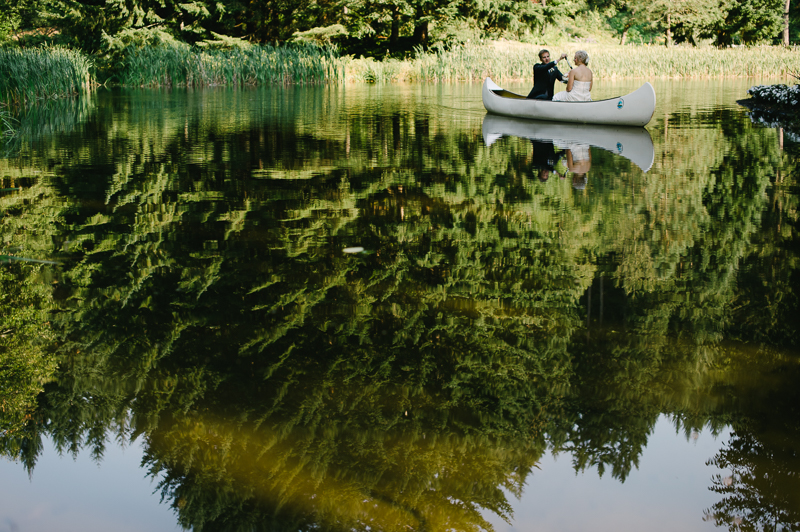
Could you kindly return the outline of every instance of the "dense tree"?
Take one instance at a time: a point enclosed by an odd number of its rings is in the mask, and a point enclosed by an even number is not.
[[[628,39],[629,31],[633,28],[644,24],[648,22],[648,10],[651,2],[647,2],[635,0],[616,0],[600,6],[605,14],[609,17],[609,23],[619,32],[621,45],[625,45]]]
[[[37,40],[53,36],[57,28],[53,27],[52,21],[48,20],[47,2],[36,0],[23,0],[19,1],[9,0],[0,0],[0,42],[9,39],[19,39],[27,32],[32,32]]]
[[[718,0],[657,0],[646,2],[644,8],[648,18],[665,31],[665,46],[672,46],[673,42],[676,37],[682,40],[694,40],[696,35],[701,34],[705,29],[714,24],[723,16]]]
[[[721,46],[727,46],[733,44],[753,44],[761,42],[773,43],[779,41],[784,22],[784,16],[785,2],[781,0],[725,0],[721,3],[723,16],[715,23],[709,25],[709,32],[714,38],[716,43]]]
[[[150,0],[114,0],[109,2],[90,0],[27,0],[20,2],[11,2],[0,0],[2,17],[10,21],[13,34],[18,38],[29,32],[51,34],[53,40],[75,46],[89,53],[96,53],[104,49],[104,36],[115,36],[124,30],[147,28],[159,28],[189,42],[194,42],[206,36],[210,23],[217,21],[226,10],[222,3],[154,1]]]
[[[46,42],[66,43],[93,54],[105,53],[111,40],[130,37],[132,31],[160,31],[178,40],[192,44],[221,35],[257,43],[280,43],[289,41],[299,33],[329,34],[347,52],[383,56],[387,53],[405,54],[413,51],[414,46],[447,45],[486,38],[507,38],[530,41],[549,27],[593,13],[587,20],[606,20],[602,28],[593,27],[591,31],[616,33],[624,45],[631,31],[652,37],[653,32],[663,31],[668,46],[673,42],[696,42],[701,38],[714,38],[717,45],[781,41],[788,43],[793,38],[795,11],[786,0],[674,0],[586,0],[573,4],[560,0],[538,1],[502,0],[304,0],[300,2],[281,0],[196,0],[188,2],[144,0],[24,0],[20,1],[0,0],[0,40],[13,38],[27,44]]]

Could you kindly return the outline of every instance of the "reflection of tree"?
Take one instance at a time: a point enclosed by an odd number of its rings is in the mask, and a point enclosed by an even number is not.
[[[731,470],[730,476],[714,475],[711,490],[722,495],[723,499],[706,511],[706,520],[710,520],[719,526],[726,526],[731,530],[783,530],[787,531],[800,530],[800,473],[798,469],[797,448],[796,444],[781,449],[767,448],[752,432],[734,432],[727,446],[708,463],[718,468]]]
[[[739,357],[726,371],[726,376],[720,380],[729,395],[735,389],[735,400],[739,407],[736,418],[732,423],[733,431],[727,444],[708,464],[729,472],[713,477],[711,490],[724,497],[706,511],[706,519],[733,530],[800,530],[800,403],[800,395],[796,385],[800,372],[796,359],[777,355],[768,351],[760,351],[749,357]],[[753,378],[757,371],[767,375],[770,380]]]
[[[59,379],[37,397],[36,415],[5,449],[33,468],[42,436],[51,435],[65,451],[90,446],[100,456],[109,437],[145,439],[148,464],[185,526],[358,529],[375,528],[485,528],[480,508],[507,515],[509,507],[501,488],[517,493],[547,445],[573,454],[577,469],[594,466],[624,480],[638,460],[658,415],[669,412],[685,428],[717,423],[739,407],[699,395],[714,383],[713,365],[731,354],[717,345],[742,287],[737,284],[737,266],[756,255],[768,161],[745,159],[755,170],[742,180],[712,152],[702,173],[689,156],[674,156],[682,177],[659,165],[645,178],[626,162],[597,155],[590,195],[575,197],[568,182],[539,183],[527,171],[528,143],[506,138],[504,150],[482,148],[477,130],[452,130],[446,120],[393,108],[383,114],[355,113],[342,125],[313,91],[301,104],[314,119],[297,126],[293,118],[302,106],[287,93],[269,93],[258,106],[238,93],[191,93],[197,100],[178,113],[168,94],[99,106],[84,125],[98,136],[94,143],[77,134],[42,144],[34,157],[53,162],[54,172],[2,203],[16,213],[2,228],[41,256],[62,260],[50,324],[58,336]],[[617,309],[612,328],[579,336],[583,295],[601,270],[609,296]],[[772,153],[757,135],[739,147],[740,132],[700,131],[699,138],[681,138],[670,148],[724,142],[730,154]],[[340,250],[353,244],[365,247],[363,255],[345,255]],[[79,165],[62,158],[63,145],[71,148]],[[214,108],[230,110],[225,116],[207,116]]]
[[[743,264],[741,276],[743,280],[735,316],[735,328],[752,335],[754,340],[770,344],[797,345],[799,340],[797,315],[800,302],[796,288],[800,283],[797,242],[800,225],[799,196],[795,193],[797,178],[796,164],[800,159],[800,147],[792,143],[786,147],[786,164],[774,170],[771,176],[771,185],[767,192],[767,204],[762,214],[763,220],[757,239],[760,245],[759,253],[749,257]]]
[[[624,480],[638,460],[659,414],[670,411],[686,429],[731,418],[725,411],[732,407],[714,396],[707,384],[715,363],[733,354],[718,342],[732,333],[731,313],[735,312],[757,320],[763,312],[740,295],[758,291],[760,285],[743,284],[739,265],[764,261],[762,256],[753,253],[751,238],[759,231],[772,169],[779,164],[768,139],[736,129],[737,120],[725,120],[727,130],[673,131],[663,150],[669,172],[659,173],[664,162],[657,161],[647,181],[623,174],[612,180],[594,179],[601,195],[589,196],[589,209],[617,209],[625,214],[604,220],[597,252],[614,253],[605,268],[607,308],[615,310],[609,327],[625,329],[624,334],[595,331],[585,340],[576,336],[569,350],[574,357],[575,374],[571,381],[574,391],[565,398],[565,415],[559,422],[562,429],[553,436],[556,449],[572,453],[577,467],[594,466]],[[702,144],[727,147],[710,152],[702,167],[682,168],[680,162],[697,144],[685,136],[691,133],[709,137]],[[736,330],[745,338],[764,332]],[[689,117],[675,116],[674,122],[690,121]],[[743,177],[741,168],[749,169]]]
[[[518,441],[506,448],[501,441],[476,434],[470,436],[425,429],[425,421],[415,421],[409,411],[390,423],[378,422],[369,428],[338,419],[309,426],[267,423],[256,429],[193,417],[152,435],[148,460],[153,472],[164,476],[160,487],[178,509],[184,526],[217,526],[225,522],[256,522],[266,529],[282,528],[279,523],[303,524],[303,528],[352,529],[375,527],[383,529],[478,529],[487,527],[478,510],[486,508],[506,517],[511,510],[500,487],[517,494],[541,451],[540,442],[528,445]]]
[[[403,170],[390,178],[355,165],[344,182],[339,168],[310,175],[301,171],[249,181],[218,178],[225,175],[247,176],[258,163],[290,170],[297,154],[273,154],[269,147],[289,138],[290,132],[244,131],[231,141],[221,126],[206,136],[217,139],[193,150],[207,153],[208,163],[181,170],[187,150],[180,135],[146,135],[152,144],[142,148],[136,139],[114,137],[89,147],[76,143],[82,159],[103,161],[116,148],[124,155],[112,163],[61,167],[37,201],[27,201],[18,224],[37,228],[40,243],[50,242],[64,261],[58,312],[54,316],[63,371],[39,401],[37,422],[26,425],[25,441],[15,455],[33,467],[42,436],[51,435],[65,451],[90,446],[100,456],[110,434],[124,440],[139,434],[147,440],[151,467],[165,476],[165,487],[185,525],[215,527],[228,520],[245,523],[259,515],[332,527],[420,525],[464,529],[487,528],[478,510],[486,508],[506,516],[509,507],[501,487],[517,493],[543,447],[542,431],[548,411],[554,410],[569,370],[565,347],[575,324],[574,309],[562,305],[580,295],[588,266],[572,262],[578,245],[554,245],[547,214],[495,205],[502,187],[474,204],[463,191],[473,185],[454,170],[426,172],[434,188],[445,182],[450,190],[442,201],[423,188],[382,182],[409,179]],[[330,149],[313,138],[296,138],[295,149],[324,153]],[[369,252],[349,257],[339,250],[355,237]],[[226,150],[239,150],[230,169],[215,158]],[[554,197],[548,211],[560,219],[571,216]],[[48,200],[54,193],[70,199],[62,205]],[[104,131],[102,116],[86,126]],[[527,240],[508,237],[526,231]]]
[[[607,232],[608,248],[619,256],[616,276],[619,284],[629,295],[627,319],[633,329],[649,333],[670,334],[687,337],[700,344],[718,342],[731,325],[730,317],[736,295],[739,265],[754,253],[749,239],[761,226],[761,215],[766,205],[766,192],[774,167],[781,165],[768,138],[735,130],[741,120],[726,120],[726,130],[699,131],[701,136],[711,136],[700,144],[717,146],[705,159],[696,159],[692,153],[699,139],[689,139],[681,129],[672,132],[669,144],[663,147],[670,171],[660,175],[656,173],[647,183],[622,181],[620,198],[636,195],[641,201],[620,205],[629,215],[620,218],[618,230]],[[681,156],[693,161],[692,166],[682,167],[678,160]],[[693,118],[679,115],[672,119],[679,123]],[[661,164],[653,165],[657,173]]]
[[[27,421],[34,412],[37,398],[46,383],[52,379],[56,369],[56,361],[46,354],[53,340],[53,334],[47,321],[51,300],[47,285],[41,282],[42,268],[7,262],[4,257],[0,262],[0,451],[12,454],[18,452],[20,439]]]

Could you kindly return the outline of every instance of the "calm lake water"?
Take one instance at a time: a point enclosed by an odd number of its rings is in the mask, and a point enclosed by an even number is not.
[[[20,135],[0,148],[1,314],[20,316],[1,330],[0,394],[0,531],[202,530],[457,530],[540,531],[699,530],[800,530],[800,417],[798,179],[800,145],[791,134],[753,123],[737,102],[751,85],[785,80],[654,81],[659,105],[648,128],[587,127],[510,120],[485,114],[478,84],[407,85],[193,90],[102,90],[79,102],[57,103],[21,118]],[[641,81],[598,81],[594,99],[628,93]],[[527,84],[511,83],[507,88],[526,93]],[[40,393],[30,382],[47,381]]]

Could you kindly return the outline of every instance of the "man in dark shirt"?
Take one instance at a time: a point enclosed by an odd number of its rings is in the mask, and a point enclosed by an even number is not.
[[[533,66],[534,86],[526,98],[535,99],[552,100],[554,92],[554,84],[556,79],[565,83],[564,75],[557,68],[557,62],[562,59],[566,59],[567,54],[562,54],[558,61],[550,61],[550,55],[548,50],[544,49],[538,53],[541,63]]]

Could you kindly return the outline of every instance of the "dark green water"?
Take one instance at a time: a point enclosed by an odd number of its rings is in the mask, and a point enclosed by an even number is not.
[[[149,476],[164,501],[152,500],[153,513],[175,509],[167,524],[207,530],[563,530],[679,529],[800,530],[800,434],[798,342],[798,142],[778,130],[755,125],[735,102],[756,81],[656,82],[659,106],[646,130],[531,125],[485,116],[478,85],[351,86],[328,88],[103,91],[76,105],[55,105],[27,118],[0,160],[1,280],[0,451],[9,459],[2,471],[46,477],[53,445],[68,455],[101,457],[132,441],[143,467],[110,483]],[[0,510],[0,528],[45,529],[23,500]],[[35,503],[58,507],[84,481],[78,472],[71,483]],[[595,99],[625,93],[639,83],[597,84]],[[97,519],[100,510],[90,502],[70,530]],[[549,149],[558,160],[545,181],[541,161]],[[19,489],[2,473],[0,492]]]

